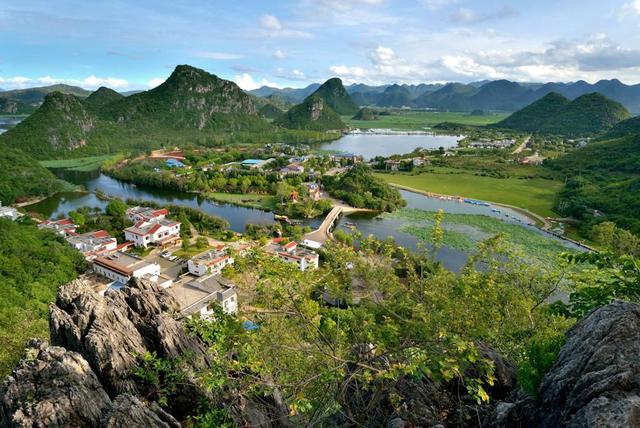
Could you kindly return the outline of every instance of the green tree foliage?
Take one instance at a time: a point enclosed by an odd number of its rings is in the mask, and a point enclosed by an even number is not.
[[[300,104],[293,107],[287,112],[274,120],[273,124],[284,128],[306,130],[323,131],[344,129],[346,126],[338,114],[327,105],[326,101],[316,95],[312,95]]]
[[[550,120],[556,115],[560,114],[571,101],[558,93],[552,92],[520,110],[514,113],[505,119],[491,127],[507,128],[520,131],[531,132],[537,132]]]
[[[62,182],[55,177],[52,173],[19,150],[15,150],[3,147],[0,151],[0,201],[4,204],[10,204],[19,199],[32,197],[47,196],[62,190],[63,186]]]
[[[122,200],[118,199],[112,199],[107,205],[105,210],[106,214],[115,217],[124,217],[126,213],[128,206]]]
[[[333,196],[355,207],[372,209],[382,211],[391,211],[406,204],[397,190],[391,187],[379,178],[374,177],[369,167],[361,164],[358,164],[342,175],[323,177],[323,183],[327,191]]]
[[[81,254],[72,248],[60,237],[50,232],[39,230],[28,220],[17,222],[0,219],[0,344],[0,376],[6,375],[21,355],[26,340],[33,337],[48,337],[48,304],[54,301],[58,286],[75,278],[77,274],[85,269],[85,261]]]

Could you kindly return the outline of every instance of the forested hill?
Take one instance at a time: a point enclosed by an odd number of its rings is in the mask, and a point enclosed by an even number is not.
[[[148,91],[124,97],[106,88],[101,88],[84,100],[72,95],[55,92],[46,96],[45,101],[32,115],[10,130],[0,136],[0,144],[6,147],[18,148],[38,159],[44,159],[112,152],[130,149],[147,149],[165,143],[180,142],[187,138],[192,140],[205,139],[211,140],[212,136],[231,132],[244,131],[256,132],[267,131],[273,129],[259,114],[250,96],[242,91],[236,84],[196,68],[185,65],[177,67],[168,79],[161,85]]]
[[[338,114],[329,107],[324,99],[315,94],[310,96],[302,103],[291,108],[290,110],[274,120],[273,124],[284,128],[293,129],[322,131],[344,129],[346,126]]]
[[[558,94],[552,93],[513,114],[494,126],[513,130],[569,136],[590,136],[600,134],[609,130],[622,121],[630,117],[629,112],[619,103],[609,99],[598,93],[587,94],[570,101]]]
[[[42,196],[46,196],[61,190],[62,184],[52,173],[19,150],[4,148],[0,151],[0,200],[4,206],[14,202],[19,198],[25,198]]]
[[[331,78],[323,84],[312,94],[324,100],[325,102],[332,110],[341,115],[353,115],[357,113],[359,109],[358,105],[350,97],[339,78]]]

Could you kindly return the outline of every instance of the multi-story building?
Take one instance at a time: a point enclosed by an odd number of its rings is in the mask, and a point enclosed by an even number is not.
[[[58,220],[46,220],[38,224],[38,228],[51,230],[63,236],[75,233],[77,227],[72,220],[68,219],[62,219]]]
[[[211,250],[198,255],[188,261],[188,269],[191,274],[198,276],[203,276],[209,274],[220,274],[223,268],[234,263],[234,259],[227,254],[224,246],[218,246],[215,250]]]
[[[93,270],[97,273],[115,282],[116,281],[122,284],[126,284],[131,278],[143,278],[158,283],[160,278],[160,265],[156,263],[151,263],[133,255],[121,252],[117,252],[109,255],[97,257],[93,259]],[[171,285],[163,283],[162,286],[165,287]]]
[[[108,232],[102,230],[98,231],[94,231],[78,235],[74,233],[70,234],[66,237],[67,242],[75,249],[83,253],[88,260],[90,260],[100,255],[106,255],[119,249],[123,249],[127,245],[118,246],[116,239],[110,236]]]
[[[155,209],[153,208],[136,206],[131,208],[127,209],[126,214],[128,219],[133,222],[157,220],[164,219],[170,212],[166,209]]]
[[[125,229],[125,239],[134,243],[135,246],[147,248],[150,245],[164,246],[169,244],[176,243],[180,240],[180,229],[181,223],[177,221],[173,221],[165,218],[160,219],[144,220],[138,221],[135,225]]]
[[[211,319],[214,312],[212,305],[220,305],[225,313],[236,313],[238,309],[238,300],[235,285],[220,275],[209,275],[207,276],[198,278],[181,285],[175,285],[167,290],[177,300],[181,307],[181,316],[186,317],[190,317],[196,315],[204,319]]]
[[[14,221],[23,215],[16,209],[17,208],[2,206],[2,205],[1,201],[0,203],[0,218],[7,218]]]
[[[267,245],[266,251],[276,256],[283,261],[290,263],[295,263],[302,272],[309,269],[317,269],[319,266],[319,257],[317,253],[313,251],[299,247],[297,242],[291,241],[285,244],[281,244],[278,240],[274,240],[271,244]]]

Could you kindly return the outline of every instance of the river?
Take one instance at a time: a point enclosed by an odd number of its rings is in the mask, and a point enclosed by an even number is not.
[[[272,213],[244,207],[207,200],[197,195],[128,184],[99,173],[59,171],[53,171],[63,179],[86,188],[89,192],[60,193],[35,204],[25,207],[29,211],[36,212],[51,218],[66,216],[68,212],[83,207],[102,209],[108,204],[91,193],[98,189],[107,194],[124,199],[128,198],[150,200],[162,205],[171,204],[180,205],[199,209],[206,213],[226,219],[230,225],[230,229],[240,233],[244,232],[247,224],[269,224],[274,222]],[[346,137],[325,146],[335,145],[332,150],[342,149],[368,157],[383,155],[388,149],[384,148],[381,142],[386,140],[399,153],[410,151],[418,147],[440,146],[444,143],[440,136],[413,136],[355,135]],[[503,221],[521,224],[525,227],[531,221],[517,212],[502,208],[500,213],[493,212],[491,207],[473,205],[454,201],[431,198],[418,194],[401,190],[400,193],[407,202],[407,207],[431,211],[442,209],[447,213],[454,213],[484,215],[499,218]],[[401,221],[377,216],[360,214],[345,217],[337,226],[343,228],[345,222],[355,223],[357,229],[366,236],[372,234],[381,240],[391,236],[401,245],[414,251],[419,241],[416,237],[401,231]],[[435,256],[447,268],[457,273],[468,259],[468,253],[443,246]],[[315,219],[303,223],[317,229],[322,219]],[[367,150],[361,150],[360,146],[369,140],[371,144]],[[398,144],[403,140],[408,140],[402,144]],[[450,137],[452,142],[457,137]]]

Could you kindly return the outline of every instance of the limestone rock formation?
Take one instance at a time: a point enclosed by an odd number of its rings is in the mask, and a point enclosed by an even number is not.
[[[573,427],[596,426],[603,427],[640,426],[640,305],[626,302],[615,302],[589,313],[567,333],[567,340],[550,372],[545,376],[540,386],[541,406],[541,425],[547,427],[563,425]]]
[[[112,405],[104,414],[101,420],[100,428],[126,428],[137,427],[160,428],[180,428],[180,423],[154,403],[147,405],[134,396],[125,394],[119,396],[113,401]]]

